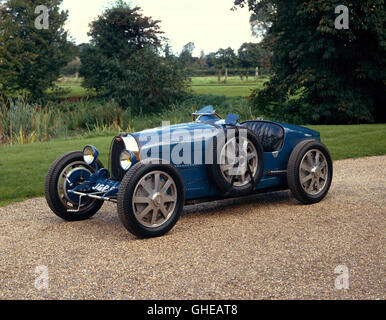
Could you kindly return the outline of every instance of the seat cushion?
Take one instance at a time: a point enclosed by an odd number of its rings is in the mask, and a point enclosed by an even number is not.
[[[284,138],[284,130],[280,126],[273,123],[262,121],[248,121],[241,124],[241,126],[245,127],[251,130],[256,134],[260,141],[262,145],[265,152],[270,152],[279,151],[282,147],[283,142]]]

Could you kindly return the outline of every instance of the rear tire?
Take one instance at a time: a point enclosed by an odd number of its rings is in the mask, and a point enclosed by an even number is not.
[[[80,151],[73,151],[75,152],[70,152],[59,157],[51,166],[46,176],[45,185],[45,197],[48,205],[55,214],[66,221],[79,221],[88,219],[98,212],[103,204],[102,200],[91,199],[82,204],[80,212],[73,212],[68,210],[77,209],[77,203],[73,202],[67,197],[60,194],[60,188],[62,184],[60,182],[61,176],[66,169],[72,167],[72,165],[83,168],[91,173],[96,173],[96,167],[87,165],[83,159],[83,153]],[[103,168],[103,166],[97,159],[98,168]]]
[[[237,162],[237,155],[233,155],[239,147],[240,137],[236,135],[224,141],[224,136],[220,134],[214,139],[213,154],[214,164],[209,166],[208,167],[208,172],[212,181],[223,194],[242,195],[249,194],[253,192],[256,186],[263,176],[264,168],[264,153],[262,145],[256,135],[249,129],[241,128],[247,130],[246,139],[244,142],[247,147],[244,160],[239,156],[239,162]],[[241,164],[239,163],[244,163],[247,158],[247,162],[252,174],[253,181],[251,181],[251,176],[248,172],[240,173],[243,172]],[[237,170],[233,172],[228,170]],[[234,164],[232,169],[232,162]]]
[[[306,140],[297,145],[292,152],[288,163],[287,178],[289,187],[296,199],[305,204],[313,204],[321,201],[327,194],[331,185],[333,174],[333,163],[329,152],[325,145],[315,140]]]
[[[172,229],[178,220],[183,209],[185,198],[185,192],[183,180],[178,170],[173,166],[169,164],[160,164],[139,162],[132,167],[126,174],[121,183],[118,194],[118,201],[117,205],[119,217],[122,223],[129,232],[138,237],[143,238],[158,237],[164,235]]]

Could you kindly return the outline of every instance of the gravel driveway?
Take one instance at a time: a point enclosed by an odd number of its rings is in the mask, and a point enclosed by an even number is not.
[[[161,239],[137,240],[126,231],[119,221],[114,204],[106,204],[94,218],[88,221],[70,223],[62,221],[51,213],[43,198],[29,200],[0,209],[0,299],[231,299],[385,299],[385,224],[386,156],[336,162],[332,188],[325,201],[311,206],[300,205],[287,191],[265,194],[245,198],[185,207],[183,215],[173,230]],[[47,266],[49,276],[49,289],[35,289],[36,266]],[[335,279],[340,275],[333,272],[338,265],[347,266],[349,290],[335,289]]]

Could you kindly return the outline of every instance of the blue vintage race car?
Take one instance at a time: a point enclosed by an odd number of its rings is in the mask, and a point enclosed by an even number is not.
[[[100,209],[104,201],[116,202],[120,219],[127,230],[139,237],[153,237],[163,235],[175,225],[185,204],[242,196],[264,191],[290,189],[295,197],[303,203],[308,204],[319,202],[326,196],[331,184],[333,172],[332,161],[328,150],[320,141],[320,134],[308,128],[259,119],[238,123],[238,116],[230,114],[223,120],[214,110],[212,106],[208,106],[193,114],[193,122],[175,125],[165,124],[161,127],[132,134],[123,133],[115,137],[111,144],[109,159],[109,169],[105,169],[98,159],[98,152],[94,146],[86,146],[83,151],[75,151],[64,154],[53,163],[46,176],[45,193],[48,204],[54,213],[65,220],[72,221],[88,219]]]

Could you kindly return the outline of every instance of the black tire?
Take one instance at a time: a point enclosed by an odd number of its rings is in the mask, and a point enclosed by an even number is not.
[[[287,171],[287,177],[288,185],[292,193],[297,200],[305,204],[313,204],[321,201],[327,194],[331,185],[333,174],[333,163],[329,152],[326,146],[320,142],[315,140],[306,140],[299,143],[293,150],[289,159]],[[305,191],[301,184],[299,172],[302,161],[308,152],[314,150],[320,151],[328,165],[325,167],[329,170],[325,173],[327,180],[324,184],[323,188],[316,194],[311,194]],[[313,183],[313,180],[309,183]]]
[[[164,235],[172,229],[178,220],[183,209],[185,198],[185,190],[182,177],[178,170],[173,166],[169,164],[142,161],[134,165],[126,174],[122,180],[118,194],[118,201],[117,205],[119,218],[126,229],[134,235],[140,238],[145,238],[158,237]],[[170,176],[175,184],[177,198],[174,210],[162,225],[155,227],[146,226],[137,219],[135,215],[133,201],[134,193],[141,179],[155,171],[165,173]],[[157,214],[159,214],[157,209]]]
[[[83,153],[80,151],[73,151],[59,157],[51,166],[46,176],[45,183],[45,197],[49,207],[59,217],[67,221],[80,221],[88,219],[98,212],[103,204],[103,201],[94,199],[90,200],[84,210],[80,210],[79,212],[69,212],[70,209],[64,205],[60,198],[57,187],[61,172],[70,164],[76,162],[83,162],[93,174],[96,170],[96,166],[88,166],[83,160]],[[97,159],[98,168],[103,168],[103,166]]]
[[[235,186],[226,179],[223,174],[221,170],[220,162],[218,156],[224,146],[226,142],[222,136],[218,136],[214,139],[213,148],[213,154],[214,164],[208,166],[208,170],[209,176],[211,180],[220,191],[221,193],[226,195],[231,194],[242,195],[252,193],[257,185],[261,179],[263,175],[264,169],[264,151],[260,141],[256,135],[250,129],[242,128],[247,130],[247,139],[253,144],[256,149],[258,158],[257,169],[256,173],[253,176],[253,181],[244,186]]]

